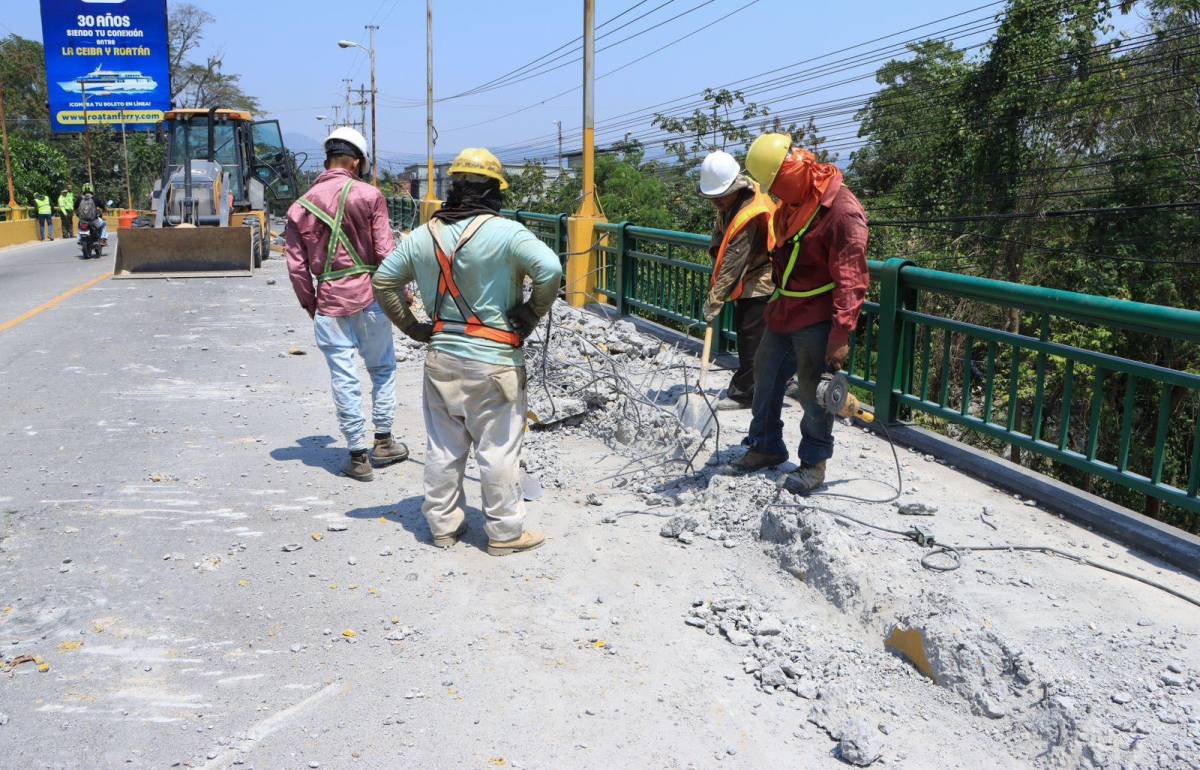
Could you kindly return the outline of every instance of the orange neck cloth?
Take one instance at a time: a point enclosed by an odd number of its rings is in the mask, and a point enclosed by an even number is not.
[[[782,244],[796,235],[810,222],[822,201],[831,191],[835,194],[842,184],[842,171],[833,164],[817,162],[814,153],[794,146],[784,160],[770,190],[782,202],[774,214],[774,227],[778,244]]]

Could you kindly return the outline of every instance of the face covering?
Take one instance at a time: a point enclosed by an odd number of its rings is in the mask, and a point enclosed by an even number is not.
[[[474,181],[452,178],[445,205],[432,216],[448,224],[483,214],[497,214],[504,203],[498,180]]]
[[[817,162],[814,153],[800,148],[792,148],[782,164],[771,188],[770,192],[782,201],[775,214],[775,229],[779,244],[789,240],[806,227],[817,211],[821,202],[831,190],[835,193],[842,184],[843,173],[835,165]]]

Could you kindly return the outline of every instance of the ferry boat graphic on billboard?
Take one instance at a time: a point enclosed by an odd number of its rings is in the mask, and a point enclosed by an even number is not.
[[[170,106],[172,100],[168,50],[166,0],[40,0],[51,123],[53,132],[79,132],[102,125],[122,126],[132,130],[153,130]]]
[[[83,95],[86,83],[86,93],[96,95],[123,94],[142,94],[155,91],[157,83],[153,78],[138,71],[114,71],[98,66],[95,70],[74,80],[61,81],[57,84],[66,92]]]

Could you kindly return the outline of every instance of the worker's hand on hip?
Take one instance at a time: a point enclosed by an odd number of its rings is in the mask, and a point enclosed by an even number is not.
[[[529,336],[537,326],[539,318],[528,303],[522,303],[509,311],[508,318],[514,332],[520,336],[522,340]]]
[[[433,324],[428,322],[414,322],[402,330],[408,337],[419,342],[426,343],[430,342],[433,335]]]
[[[832,371],[839,371],[843,369],[849,354],[849,347],[848,342],[841,342],[831,339],[827,345],[825,356],[825,361],[828,368]]]

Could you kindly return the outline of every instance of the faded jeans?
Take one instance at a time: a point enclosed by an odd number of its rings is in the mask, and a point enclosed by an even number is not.
[[[391,433],[396,406],[395,381],[396,366],[391,323],[377,303],[373,302],[365,309],[345,317],[324,316],[318,313],[314,319],[315,337],[319,348],[324,354],[331,373],[332,393],[340,428],[351,451],[367,450],[368,444],[362,403],[363,399],[356,353],[363,358],[372,383],[372,418],[376,433]]]
[[[520,483],[519,463],[526,422],[526,373],[523,367],[504,366],[470,360],[431,348],[426,353],[424,373],[424,408],[427,437],[422,511],[435,538],[455,532],[465,519],[463,483],[466,461],[473,446],[478,465],[486,533],[490,541],[509,541],[522,536],[525,512]]]
[[[751,426],[743,443],[762,453],[788,456],[788,450],[783,440],[782,406],[788,381],[793,374],[797,376],[803,413],[798,458],[801,463],[811,465],[823,462],[833,455],[833,417],[816,403],[816,387],[822,374],[826,372],[825,353],[831,322],[823,322],[789,333],[765,331],[755,358],[755,386]]]
[[[53,240],[54,233],[53,226],[53,217],[49,214],[37,214],[37,220],[38,234],[39,240],[44,240],[48,239]]]

